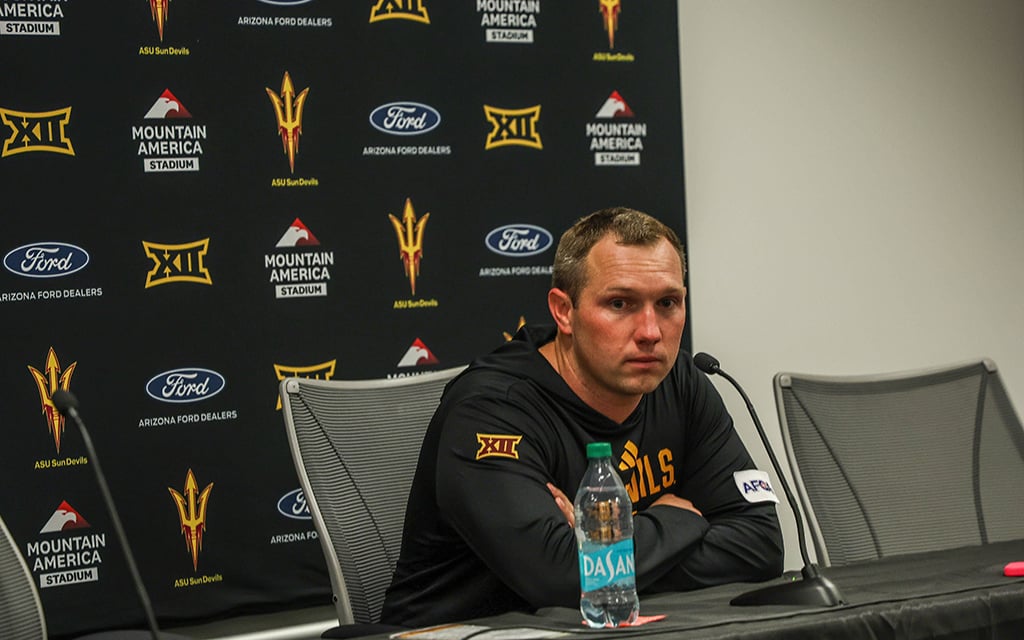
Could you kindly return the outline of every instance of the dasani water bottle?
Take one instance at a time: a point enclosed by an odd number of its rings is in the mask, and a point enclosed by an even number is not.
[[[584,475],[575,500],[575,530],[578,544],[581,586],[580,609],[585,623],[593,629],[635,622],[639,614],[639,601],[636,590],[633,539],[632,504],[623,484],[611,461],[611,447],[609,443],[600,442],[587,444],[588,468]]]

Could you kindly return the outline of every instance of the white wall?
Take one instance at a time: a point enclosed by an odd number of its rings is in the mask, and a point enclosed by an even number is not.
[[[783,450],[771,387],[772,376],[780,370],[828,374],[856,374],[907,370],[988,356],[997,362],[1019,413],[1024,409],[1024,1],[1012,0],[679,0],[685,156],[694,351],[709,351],[746,387],[780,455]],[[724,380],[715,381],[761,468],[769,468],[742,402]],[[800,567],[791,512],[783,507],[788,569]]]

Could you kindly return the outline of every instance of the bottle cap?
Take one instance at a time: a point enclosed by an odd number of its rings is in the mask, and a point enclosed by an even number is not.
[[[610,443],[604,442],[587,443],[587,459],[593,459],[611,457],[612,451]]]

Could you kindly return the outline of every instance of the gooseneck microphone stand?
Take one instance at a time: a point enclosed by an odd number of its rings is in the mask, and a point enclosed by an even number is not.
[[[160,640],[159,630],[149,597],[142,580],[111,494],[90,436],[77,409],[78,401],[70,391],[58,390],[52,393],[52,402],[60,413],[74,421],[80,432],[104,501],[110,513],[112,523],[121,546],[139,599],[144,610],[152,640]]]
[[[711,355],[702,352],[693,357],[695,365],[706,374],[723,376],[738,391],[744,401],[788,501],[792,509],[796,523],[799,547],[803,563],[802,579],[760,588],[740,595],[731,600],[730,604],[740,606],[763,605],[782,605],[837,606],[845,602],[837,586],[825,576],[821,575],[816,564],[810,562],[806,544],[801,509],[792,493],[751,401],[737,381],[720,368],[720,362]]]

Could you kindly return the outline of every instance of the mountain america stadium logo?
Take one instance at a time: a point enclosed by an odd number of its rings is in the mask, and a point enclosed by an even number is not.
[[[74,529],[89,528],[90,524],[70,505],[66,501],[62,501],[58,507],[44,524],[38,533],[55,533]]]
[[[636,115],[619,92],[615,89],[604,101],[594,116],[594,121],[586,123],[586,133],[589,143],[589,150],[594,153],[594,166],[640,166],[647,132],[647,123],[635,119]]]
[[[276,248],[291,247],[319,246],[320,242],[310,229],[299,218],[295,218],[291,225],[287,228],[278,241],[275,246]]]
[[[185,106],[171,93],[169,89],[165,89],[143,117],[146,119],[160,119],[191,118],[192,116]]]
[[[38,538],[27,543],[25,550],[25,558],[41,589],[98,581],[106,544],[106,533],[94,531],[89,522],[66,501],[62,501],[40,529]]]
[[[334,263],[334,251],[322,249],[319,240],[310,228],[303,223],[301,219],[295,218],[293,222],[287,227],[275,245],[275,251],[264,255],[264,266],[269,272],[269,282],[274,285],[276,299],[320,296],[326,296],[328,283],[331,278],[330,270]]]
[[[145,113],[142,122],[131,126],[132,141],[136,144],[136,155],[142,159],[144,171],[148,173],[175,172],[192,172],[200,170],[199,161],[204,152],[203,145],[208,138],[207,125],[192,122],[193,115],[169,89],[165,88]]]
[[[410,367],[415,367],[440,363],[439,361],[426,345],[418,338],[416,338],[396,366],[401,368]]]

